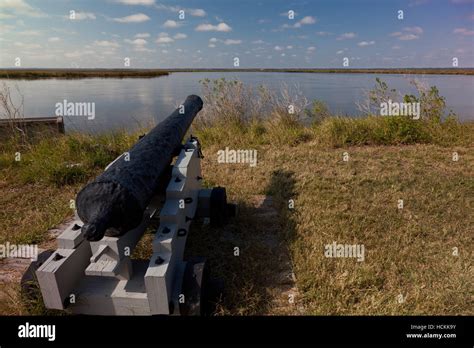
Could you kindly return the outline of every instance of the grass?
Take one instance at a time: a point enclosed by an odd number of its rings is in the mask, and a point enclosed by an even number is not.
[[[0,207],[0,243],[4,243],[8,240],[12,243],[37,243],[43,241],[46,236],[45,231],[63,221],[72,211],[69,201],[75,199],[75,193],[87,180],[96,175],[111,161],[137,141],[139,132],[135,135],[119,133],[97,136],[90,136],[78,134],[45,138],[33,144],[23,144],[13,139],[0,144]],[[20,161],[16,161],[16,154],[20,154]]]
[[[36,79],[47,79],[51,78],[56,79],[72,79],[95,78],[149,78],[169,75],[168,71],[157,69],[0,69],[0,78],[13,79],[25,79],[29,80]]]
[[[285,115],[277,102],[268,112],[271,117],[255,117],[257,106],[233,92],[232,98],[208,100],[192,130],[203,145],[202,173],[207,187],[219,185],[226,187],[229,199],[240,204],[240,216],[223,230],[195,224],[189,235],[186,254],[205,255],[211,262],[213,274],[225,280],[227,293],[217,306],[217,315],[290,314],[324,315],[472,315],[472,231],[474,227],[474,123],[458,123],[452,116],[444,120],[428,116],[418,120],[402,117],[380,117],[370,116],[353,119],[321,116],[321,109],[310,111],[311,124],[304,124],[295,116]],[[138,134],[119,133],[99,136],[69,134],[28,143],[11,140],[0,143],[0,242],[51,244],[47,231],[74,213],[69,204],[81,186],[101,171],[106,164],[136,141]],[[344,258],[332,259],[324,257],[324,246],[335,242],[345,244],[364,244],[366,253],[364,262]],[[256,167],[243,164],[221,164],[217,162],[217,151],[225,148],[258,150],[258,163]],[[290,305],[277,284],[285,262],[290,262],[294,271],[298,290],[295,305]],[[0,308],[2,314],[43,313],[40,304],[28,309],[13,290]],[[254,206],[255,195],[271,195],[277,212],[275,216],[262,217]],[[153,234],[148,230],[134,252],[134,257],[148,258]],[[22,161],[14,161],[16,151],[22,154]],[[233,250],[238,245],[241,255],[234,257]],[[397,207],[400,198],[404,203],[403,210]],[[294,201],[294,209],[288,208],[289,199]],[[458,153],[458,161],[453,160],[453,152]]]
[[[248,203],[254,194],[273,194],[277,199],[281,228],[279,235],[291,251],[300,297],[298,301],[305,307],[304,314],[370,314],[473,314],[469,303],[472,274],[470,263],[472,248],[471,234],[474,221],[472,214],[474,191],[472,147],[456,147],[462,161],[452,162],[452,149],[433,145],[350,147],[335,149],[322,149],[313,141],[295,146],[280,146],[264,145],[256,146],[259,156],[259,164],[255,169],[237,164],[229,176],[228,169],[216,163],[214,154],[222,146],[205,144],[207,158],[203,165],[205,177],[226,187],[231,198]],[[358,243],[366,245],[366,260],[362,264],[350,259],[328,259],[324,257],[324,245],[334,242],[351,244]],[[252,253],[238,263],[242,267],[248,267],[248,261],[254,266],[253,283],[256,288],[262,287],[262,268],[272,264],[271,256]],[[265,226],[254,220],[246,229],[240,229],[242,240],[253,234],[263,233]],[[240,295],[253,299],[252,292],[238,292],[240,279],[227,276]],[[288,199],[295,200],[295,210],[288,210]],[[398,199],[404,199],[404,210],[397,210]],[[341,159],[346,150],[351,158],[347,163]],[[396,299],[402,293],[407,302],[399,304]],[[230,313],[234,313],[233,308],[242,302],[237,301],[228,307]],[[458,247],[460,256],[452,256],[453,247]],[[223,267],[234,260],[227,256]],[[234,272],[239,275],[247,272]]]
[[[387,122],[364,119],[354,120],[328,119],[318,126],[294,129],[263,124],[242,131],[230,139],[225,137],[235,130],[212,128],[194,131],[202,141],[204,151],[203,174],[208,185],[220,185],[226,187],[231,200],[240,202],[241,216],[228,228],[236,234],[228,240],[221,237],[225,231],[196,226],[188,242],[188,254],[207,255],[215,266],[213,272],[225,279],[229,295],[220,303],[218,313],[235,315],[275,313],[272,303],[271,285],[267,282],[278,269],[278,258],[262,240],[271,225],[275,229],[279,240],[290,251],[300,295],[296,302],[309,314],[473,314],[469,302],[469,290],[472,286],[472,242],[470,238],[474,224],[472,213],[474,190],[474,162],[472,137],[474,125],[463,125],[460,137],[450,144],[417,143],[411,139],[407,145],[400,146],[400,139],[393,135],[384,139],[385,145],[376,140],[369,146],[359,146],[369,139],[367,131],[360,133],[357,129],[367,129],[366,123],[382,129]],[[14,243],[47,243],[50,237],[45,232],[73,214],[69,202],[84,183],[99,172],[106,164],[135,141],[136,136],[119,134],[97,138],[80,135],[67,135],[54,139],[45,139],[23,150],[22,162],[14,162],[14,147],[2,148],[0,178],[0,241]],[[226,166],[217,163],[216,152],[225,145],[235,148],[250,148],[258,150],[258,164],[255,168],[238,164]],[[333,242],[365,244],[366,262],[324,258],[323,246]],[[251,201],[255,194],[273,195],[279,214],[279,220],[262,222],[254,216]],[[148,256],[152,234],[148,233],[135,252],[144,257]],[[233,257],[232,252],[234,245],[241,246],[241,257]],[[289,199],[295,199],[295,210],[289,210],[286,205]],[[404,199],[404,210],[397,210],[397,199]],[[400,293],[407,298],[402,305],[396,301]],[[452,151],[458,151],[459,161],[452,161]],[[341,160],[344,152],[350,155],[348,163]],[[459,256],[452,256],[453,247],[459,248]],[[81,166],[66,167],[73,162]],[[285,314],[293,314],[291,306]]]

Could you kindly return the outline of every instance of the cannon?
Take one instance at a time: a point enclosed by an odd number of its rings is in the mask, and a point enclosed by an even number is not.
[[[192,136],[182,145],[183,140],[192,122],[204,105],[200,97],[191,95],[173,113],[144,136],[128,151],[121,155],[108,165],[104,172],[80,190],[76,198],[76,215],[74,220],[58,237],[58,249],[40,257],[31,265],[24,278],[35,275],[46,307],[52,309],[67,310],[72,313],[98,315],[199,315],[208,312],[208,300],[212,295],[208,263],[201,257],[184,259],[184,250],[191,223],[197,219],[206,221],[213,225],[224,225],[236,212],[236,206],[227,202],[225,187],[202,188],[201,160],[202,156],[201,146],[197,138]],[[159,223],[154,235],[152,245],[152,254],[149,260],[131,259],[133,250],[152,221]]]
[[[87,240],[94,241],[100,240],[108,230],[108,235],[120,235],[140,225],[144,211],[156,191],[159,184],[159,179],[165,172],[177,150],[181,147],[182,140],[195,117],[202,108],[203,102],[198,96],[190,95],[183,105],[134,145],[122,159],[115,161],[98,177],[82,189],[77,196],[76,201],[77,213],[84,223],[82,230]]]

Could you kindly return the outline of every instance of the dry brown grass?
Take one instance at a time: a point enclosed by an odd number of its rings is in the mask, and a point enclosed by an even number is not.
[[[325,148],[316,142],[305,142],[290,146],[252,145],[258,152],[258,165],[254,168],[244,164],[218,164],[216,152],[223,146],[210,142],[204,144],[203,175],[208,186],[220,185],[226,187],[230,199],[241,204],[241,215],[224,230],[195,226],[188,240],[188,255],[203,255],[209,257],[215,275],[225,278],[227,295],[218,306],[218,314],[248,315],[256,314],[472,314],[472,242],[474,195],[474,163],[473,146],[442,147],[435,145],[384,146]],[[19,243],[48,241],[47,230],[63,221],[71,212],[68,204],[81,184],[56,186],[48,183],[15,184],[14,175],[0,185],[1,240]],[[275,285],[285,262],[285,250],[290,250],[299,293],[295,305],[283,310],[275,305]],[[356,243],[365,244],[366,253],[364,263],[352,259],[328,259],[324,257],[324,245],[334,242],[351,244]],[[263,219],[256,212],[252,201],[255,195],[271,195],[280,214]],[[146,236],[137,252],[146,255],[151,235]],[[289,199],[295,199],[295,209],[290,211],[286,205]],[[404,210],[397,210],[397,199],[404,199]],[[459,152],[459,162],[452,162],[452,151]],[[349,152],[349,162],[342,162],[343,151]],[[234,246],[240,247],[240,257],[233,256]],[[404,303],[397,303],[400,294],[407,298]],[[452,256],[454,246],[459,249],[459,256]],[[5,309],[4,314],[10,314],[14,305]],[[17,315],[26,311],[18,307]],[[238,141],[243,146],[245,138]]]
[[[3,244],[7,241],[14,244],[37,243],[44,241],[46,236],[45,231],[58,225],[74,211],[70,207],[70,200],[75,198],[75,187],[59,187],[38,184],[16,185],[11,185],[4,183],[0,185],[0,240]]]
[[[204,176],[210,181],[227,187],[230,197],[246,205],[254,194],[273,194],[280,209],[278,236],[286,242],[291,251],[300,295],[296,303],[304,306],[304,314],[366,314],[370,315],[417,314],[472,314],[472,242],[474,195],[474,164],[473,147],[462,147],[451,149],[430,145],[420,145],[397,147],[353,147],[345,149],[321,149],[309,143],[296,147],[258,147],[259,161],[256,169],[243,164],[225,165],[216,163],[217,145],[205,148]],[[221,266],[229,279],[237,297],[226,309],[231,313],[239,312],[235,305],[252,309],[252,303],[261,299],[259,289],[265,288],[264,279],[274,271],[276,256],[260,251],[238,260],[227,254]],[[365,262],[358,262],[353,259],[329,259],[324,257],[324,245],[334,241],[345,244],[364,243],[366,251]],[[258,221],[246,221],[246,227],[238,229],[239,236],[244,239],[266,232],[269,227]],[[220,253],[224,247],[213,238],[214,253]],[[289,210],[286,203],[290,199],[295,199],[295,210]],[[458,162],[452,162],[452,153],[455,149],[461,157]],[[397,209],[397,199],[404,199],[404,210]],[[344,150],[350,154],[349,162],[341,161]],[[252,288],[241,286],[250,276]],[[267,309],[259,304],[256,313],[265,313]],[[453,256],[453,247],[459,248],[459,256]],[[400,294],[406,299],[402,304],[397,301]]]

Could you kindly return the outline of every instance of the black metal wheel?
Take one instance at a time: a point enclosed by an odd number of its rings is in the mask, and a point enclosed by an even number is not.
[[[204,257],[196,257],[187,261],[182,286],[182,292],[185,297],[185,302],[180,305],[180,311],[181,315],[190,316],[209,316],[213,314],[215,310],[215,306],[223,291],[223,283],[210,278],[210,269],[209,264]]]
[[[227,202],[226,189],[222,187],[216,187],[212,189],[210,199],[210,224],[216,227],[220,227],[226,224],[228,221],[229,216],[228,211]]]

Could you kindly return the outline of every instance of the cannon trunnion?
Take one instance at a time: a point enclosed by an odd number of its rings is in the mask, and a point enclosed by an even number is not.
[[[201,154],[199,141],[192,135],[183,146],[181,142],[193,119],[202,107],[202,100],[196,96],[190,96],[182,107],[178,109],[133,146],[126,156],[122,155],[109,165],[104,172],[80,191],[76,199],[77,217],[58,238],[58,247],[35,271],[45,306],[52,309],[68,309],[71,313],[101,315],[154,315],[158,314],[189,315],[203,314],[206,310],[211,284],[207,262],[203,258],[183,259],[186,241],[192,221],[198,217],[210,220],[211,225],[222,225],[236,212],[235,206],[228,204],[224,188],[205,189],[201,187],[202,178],[200,162]],[[152,244],[152,257],[148,260],[132,260],[130,256],[151,221],[157,219],[159,223]],[[171,162],[177,154],[176,160],[171,167]]]

